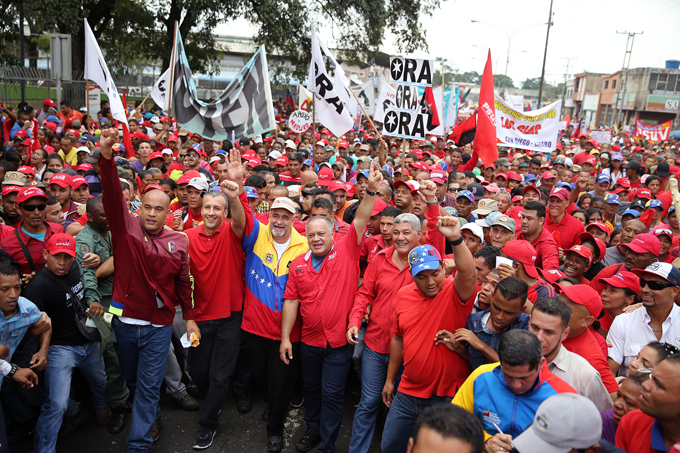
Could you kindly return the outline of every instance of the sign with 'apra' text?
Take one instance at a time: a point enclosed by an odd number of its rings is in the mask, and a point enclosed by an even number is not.
[[[428,60],[399,57],[390,57],[390,83],[428,86],[432,86],[432,81],[434,64],[434,60]]]

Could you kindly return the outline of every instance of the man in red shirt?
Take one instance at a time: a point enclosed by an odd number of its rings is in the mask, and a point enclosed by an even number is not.
[[[643,453],[653,453],[669,451],[680,442],[680,355],[672,355],[660,362],[654,369],[650,379],[642,383],[642,392],[639,403],[639,408],[628,413],[621,418],[616,434],[616,446],[628,452]]]
[[[560,286],[562,292],[558,297],[571,309],[571,315],[569,323],[570,332],[567,338],[562,344],[568,350],[585,358],[600,374],[602,381],[613,399],[618,389],[618,385],[612,374],[605,355],[594,334],[590,327],[602,310],[602,302],[599,294],[588,285],[579,284],[571,286]]]
[[[571,248],[572,246],[580,243],[580,235],[584,230],[584,225],[566,212],[567,207],[569,204],[569,192],[563,187],[553,189],[550,193],[548,203],[549,215],[545,223],[545,227],[549,232],[558,231],[560,238],[560,247],[565,250]]]
[[[383,386],[387,373],[394,320],[394,311],[396,296],[399,289],[413,283],[408,263],[408,253],[419,245],[421,226],[419,219],[414,214],[400,214],[393,218],[393,245],[375,254],[367,267],[361,287],[358,292],[349,319],[349,328],[347,332],[347,339],[350,344],[355,344],[363,321],[370,315],[364,338],[364,349],[361,361],[361,399],[355,414],[349,451],[360,453],[368,452],[375,429],[378,411],[380,405]],[[398,209],[390,206],[386,209]]]
[[[302,318],[302,332],[300,349],[305,400],[305,418],[308,428],[296,446],[297,451],[308,451],[320,440],[319,452],[333,453],[342,418],[345,383],[353,352],[353,344],[348,344],[346,336],[348,318],[357,289],[361,245],[376,198],[382,174],[373,168],[369,175],[366,193],[356,212],[356,216],[345,237],[334,247],[334,224],[325,216],[314,216],[307,224],[307,240],[310,250],[292,261],[289,270],[289,277],[284,296],[280,353],[282,362],[288,363],[293,351],[290,335],[299,311]]]
[[[176,230],[185,231],[198,227],[202,219],[202,194],[208,191],[209,185],[207,181],[202,177],[193,177],[187,185],[185,190],[186,190],[188,202],[188,208],[181,218],[182,225],[182,229],[175,228]]]
[[[512,267],[504,263],[499,266],[501,279],[514,275],[523,280],[529,286],[528,295],[528,300],[535,303],[538,298],[547,297],[555,297],[555,291],[552,285],[542,278],[534,264],[537,259],[537,253],[533,246],[526,241],[520,240],[508,241],[501,251],[504,257],[512,259],[513,263]]]
[[[550,270],[559,268],[559,257],[556,243],[552,235],[544,226],[546,214],[545,206],[541,203],[536,201],[530,201],[524,205],[524,208],[520,216],[521,231],[518,235],[518,239],[525,240],[529,242],[537,250],[537,258],[534,266],[543,269]]]
[[[399,290],[395,303],[394,332],[390,348],[390,360],[385,385],[383,389],[383,400],[390,409],[383,432],[382,452],[404,452],[417,417],[426,407],[438,404],[448,404],[470,373],[470,363],[436,339],[442,330],[453,332],[464,327],[473,306],[473,298],[476,286],[476,272],[473,258],[460,233],[460,224],[456,217],[438,217],[437,229],[450,241],[454,251],[454,259],[457,271],[454,277],[446,277],[440,253],[431,246],[418,246],[409,253],[409,263],[414,283]],[[394,381],[403,362],[404,370],[395,396]]]
[[[244,262],[241,242],[245,228],[245,212],[240,199],[245,196],[241,184],[244,170],[239,159],[232,155],[229,167],[229,180],[222,180],[221,192],[213,191],[205,193],[202,199],[202,224],[186,232],[189,242],[190,265],[194,281],[194,316],[201,333],[201,343],[196,347],[189,348],[188,355],[189,372],[204,400],[199,421],[200,429],[192,448],[205,449],[211,445],[219,425],[218,417],[228,393],[229,379],[236,365],[241,343],[241,327],[244,293]],[[232,220],[227,222],[228,208],[230,204]]]
[[[288,171],[279,174],[281,182],[284,186],[299,185],[301,184],[301,177],[302,167],[304,160],[303,156],[297,152],[292,152],[288,157]]]

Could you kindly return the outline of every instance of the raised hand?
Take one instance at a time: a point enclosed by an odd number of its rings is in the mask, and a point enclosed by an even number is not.
[[[450,241],[454,241],[460,238],[460,232],[461,226],[459,221],[457,217],[449,216],[439,216],[436,226],[440,233],[444,236]]]
[[[383,178],[382,174],[374,164],[372,164],[369,173],[368,183],[367,190],[373,192],[377,191],[379,187],[380,182]]]
[[[235,148],[231,151],[229,156],[228,173],[228,177],[231,181],[235,182],[240,185],[244,176],[245,171],[241,162],[241,155],[239,150]]]
[[[434,182],[429,180],[425,180],[420,182],[419,188],[419,192],[424,196],[427,202],[431,203],[435,201],[436,193],[436,186]]]
[[[240,186],[235,182],[230,180],[226,180],[221,183],[221,189],[224,194],[230,199],[235,199],[239,197],[241,190]]]
[[[102,130],[101,135],[99,140],[101,152],[101,154],[105,159],[109,160],[113,157],[113,153],[112,148],[117,142],[118,136],[118,128],[109,128]]]

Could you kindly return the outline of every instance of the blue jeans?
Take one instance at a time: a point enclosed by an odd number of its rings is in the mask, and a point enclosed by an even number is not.
[[[115,326],[117,339],[116,348],[120,363],[121,369],[125,377],[134,400],[129,435],[127,441],[128,453],[147,452],[152,443],[152,438],[149,432],[153,423],[160,414],[160,410],[158,405],[160,397],[160,388],[163,380],[172,334],[172,326],[156,327],[149,325],[144,326],[127,324],[116,321]]]
[[[349,368],[352,362],[353,346],[348,344],[338,348],[326,348],[309,346],[302,343],[300,350],[305,403],[305,420],[309,428],[320,434],[321,440],[317,453],[331,453],[335,451],[334,443],[338,436],[343,414],[344,393],[346,380]]]
[[[427,399],[414,397],[407,395],[397,391],[389,411],[383,432],[381,447],[383,452],[398,453],[404,453],[407,449],[408,440],[413,434],[416,419],[421,412],[428,407],[440,404],[451,404],[452,397],[445,397],[433,396]]]
[[[368,452],[376,426],[377,415],[382,399],[382,391],[386,379],[389,362],[389,354],[377,353],[364,344],[362,362],[361,398],[355,414],[349,451],[355,453]]]
[[[93,395],[92,398],[95,408],[107,407],[107,380],[103,358],[99,356],[99,342],[91,342],[78,346],[49,346],[47,366],[45,370],[45,379],[48,396],[41,409],[34,438],[34,449],[36,453],[50,453],[56,451],[57,436],[64,417],[78,414],[78,406],[74,401],[69,399],[71,388],[71,377],[74,368],[78,368],[89,381]]]

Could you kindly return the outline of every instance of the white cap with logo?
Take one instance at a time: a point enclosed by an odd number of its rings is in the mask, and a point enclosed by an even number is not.
[[[600,440],[602,433],[602,419],[598,410],[594,403],[584,396],[570,393],[562,393],[550,397],[539,406],[532,425],[519,436],[512,441],[514,446],[520,453],[567,453],[574,449],[586,449],[594,445]]]

